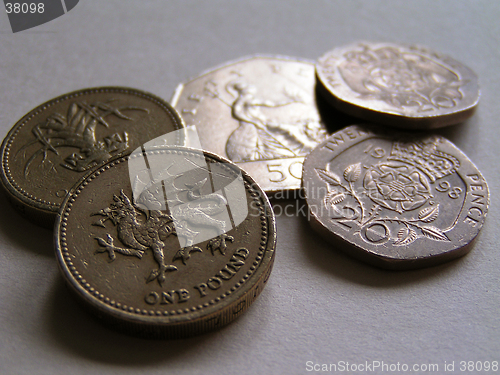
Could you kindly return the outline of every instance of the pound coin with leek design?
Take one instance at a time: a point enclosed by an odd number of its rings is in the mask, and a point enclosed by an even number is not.
[[[350,126],[335,133],[313,151],[305,160],[303,174],[303,185],[313,227],[327,239],[351,255],[377,266],[392,269],[406,269],[430,266],[465,255],[482,227],[488,210],[489,194],[487,183],[475,165],[453,143],[440,136],[420,133],[399,133],[380,128],[367,126]]]
[[[10,201],[24,216],[40,225],[52,228],[57,213],[63,200],[70,189],[81,177],[92,169],[104,163],[114,156],[134,149],[149,140],[170,132],[184,128],[181,118],[171,106],[161,99],[150,94],[133,89],[117,87],[103,87],[79,90],[53,99],[34,109],[17,122],[4,139],[1,150],[1,183]],[[182,133],[177,132],[176,144],[183,144]]]
[[[270,275],[274,259],[276,239],[274,214],[264,193],[251,177],[234,164],[213,154],[189,148],[140,148],[129,156],[115,158],[83,179],[68,195],[58,216],[56,224],[56,250],[58,262],[67,283],[88,309],[114,328],[135,335],[154,338],[172,338],[194,335],[221,327],[242,314],[262,291]]]
[[[363,119],[406,129],[424,129],[441,127],[458,123],[472,116],[479,100],[479,89],[477,76],[471,69],[450,57],[442,55],[420,46],[388,43],[361,42],[337,48],[327,53],[318,60],[316,67],[318,87],[326,99],[339,110]]]

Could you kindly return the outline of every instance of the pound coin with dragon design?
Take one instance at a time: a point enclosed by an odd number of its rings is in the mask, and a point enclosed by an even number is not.
[[[451,142],[438,135],[411,133],[396,133],[390,130],[367,126],[350,126],[335,133],[313,151],[305,160],[303,174],[303,186],[313,227],[341,249],[360,259],[384,268],[401,269],[424,267],[444,262],[466,254],[483,225],[488,210],[489,192],[486,181],[473,163]]]
[[[53,99],[34,109],[17,122],[4,139],[1,150],[1,184],[7,193],[9,200],[24,216],[40,225],[52,228],[57,213],[63,200],[70,189],[80,178],[94,168],[103,164],[114,156],[132,150],[151,139],[170,132],[184,128],[181,118],[171,106],[161,99],[150,94],[133,89],[117,87],[102,87],[76,91]],[[174,142],[183,145],[182,132],[177,132],[179,138]]]
[[[234,164],[213,154],[193,149],[178,147],[145,149],[141,147],[127,157],[117,157],[84,178],[68,194],[56,222],[56,253],[64,278],[85,306],[107,323],[122,331],[145,337],[162,338],[189,336],[218,328],[230,322],[244,312],[262,291],[269,277],[274,259],[276,238],[274,216],[266,196],[252,178]]]

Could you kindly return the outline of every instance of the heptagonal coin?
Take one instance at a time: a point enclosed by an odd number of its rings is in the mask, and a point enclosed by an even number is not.
[[[339,249],[355,257],[380,267],[391,269],[406,269],[430,266],[459,257],[467,253],[483,225],[488,210],[489,196],[487,183],[474,164],[451,142],[440,136],[421,133],[399,133],[383,128],[355,125],[336,132],[314,150],[305,160],[303,174],[303,187],[310,213],[312,226]]]
[[[471,69],[450,57],[442,55],[420,46],[390,43],[361,42],[333,49],[321,57],[315,65],[318,79],[318,88],[325,98],[337,109],[364,120],[406,129],[423,129],[436,128],[459,123],[472,116],[480,97],[477,76]]]
[[[248,172],[267,193],[298,190],[300,186],[303,159],[313,148],[327,137],[328,133],[318,111],[315,93],[315,77],[314,62],[287,57],[258,55],[241,59],[213,69],[178,86],[171,102],[183,117],[187,126],[195,125],[203,148],[229,159]]]

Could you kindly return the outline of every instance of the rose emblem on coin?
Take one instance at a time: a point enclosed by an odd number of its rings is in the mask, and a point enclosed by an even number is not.
[[[484,220],[488,204],[488,189],[486,183],[473,164],[453,145],[442,137],[426,134],[395,133],[381,128],[366,126],[351,126],[332,134],[329,139],[318,146],[305,160],[303,185],[311,217],[312,226],[341,249],[378,266],[389,268],[415,268],[437,263],[465,254],[469,249],[468,245],[477,234]]]
[[[427,177],[417,169],[406,165],[389,163],[382,163],[370,167],[365,175],[363,183],[364,188],[368,191],[368,195],[372,201],[386,208],[400,213],[418,208],[425,204],[431,196],[429,183]]]
[[[360,42],[333,49],[321,57],[316,64],[319,91],[337,109],[354,116],[386,125],[409,129],[421,129],[442,127],[463,121],[472,115],[480,97],[477,77],[471,69],[450,57],[439,54],[421,46],[387,43]]]
[[[392,217],[381,213],[383,208],[402,214],[406,211],[411,211],[423,206],[431,198],[429,182],[423,173],[412,167],[400,164],[382,163],[369,167],[363,179],[363,189],[360,196],[355,190],[354,183],[358,181],[361,171],[361,163],[348,166],[344,171],[343,176],[348,185],[341,182],[339,177],[327,170],[317,170],[318,174],[323,181],[327,182],[330,191],[326,196],[324,201],[326,209],[333,211],[332,219],[345,225],[348,221],[352,221],[361,228],[357,233],[368,242],[381,243],[391,240],[393,245],[398,246],[407,245],[414,241],[420,236],[425,236],[431,239],[441,241],[450,241],[444,231],[437,227],[425,226],[418,224],[434,221],[439,215],[439,204],[433,207],[430,206],[421,210],[417,217],[405,218]],[[374,204],[368,212],[368,202],[361,196],[368,196]]]
[[[345,61],[339,66],[339,70],[348,85],[361,96],[369,97],[385,101],[389,105],[399,108],[406,106],[413,107],[419,112],[431,111],[440,108],[453,108],[462,97],[461,87],[465,84],[456,73],[431,59],[416,53],[404,52],[394,47],[385,47],[373,49],[365,45],[363,50],[359,52],[350,52],[345,55]]]

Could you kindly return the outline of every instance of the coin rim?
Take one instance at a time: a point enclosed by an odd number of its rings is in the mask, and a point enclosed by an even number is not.
[[[173,121],[174,126],[174,130],[178,130],[185,129],[184,121],[175,109],[167,102],[159,97],[147,92],[132,88],[116,86],[106,86],[81,89],[56,97],[36,107],[21,118],[10,130],[4,139],[0,148],[0,182],[6,192],[28,208],[30,212],[29,216],[33,216],[35,220],[37,212],[33,212],[34,210],[38,211],[40,217],[45,218],[49,215],[54,215],[58,212],[61,205],[38,198],[19,186],[10,173],[10,149],[18,134],[24,126],[35,116],[46,110],[59,102],[85,95],[100,93],[113,93],[115,92],[137,96],[149,100],[163,109],[169,114]],[[186,138],[182,136],[181,143],[184,144]],[[79,179],[75,179],[75,184],[78,180]]]
[[[406,129],[435,129],[459,123],[471,117],[477,108],[481,93],[477,75],[472,69],[455,59],[445,54],[438,53],[424,46],[416,44],[366,41],[360,41],[334,48],[321,56],[316,62],[316,74],[319,92],[329,103],[339,110],[355,117],[385,125]],[[426,114],[415,115],[395,113],[371,107],[368,103],[364,105],[356,100],[356,104],[344,96],[339,96],[334,87],[330,85],[322,67],[322,61],[332,56],[339,55],[350,50],[358,49],[363,45],[369,45],[370,47],[391,46],[409,51],[416,51],[434,59],[439,59],[441,63],[451,67],[463,76],[472,78],[467,84],[477,93],[474,99],[469,99],[470,104],[461,106],[461,109],[451,111],[447,113],[430,115]],[[343,81],[341,85],[345,87]]]
[[[233,291],[229,288],[217,298],[181,313],[176,312],[166,315],[162,310],[160,315],[154,310],[131,311],[128,305],[125,310],[121,307],[110,304],[111,300],[106,303],[106,297],[100,293],[96,296],[91,284],[86,280],[77,280],[71,258],[65,255],[68,251],[67,247],[62,243],[67,219],[70,214],[71,204],[77,197],[80,191],[90,184],[91,180],[117,164],[128,161],[130,154],[125,156],[116,156],[107,163],[83,177],[71,190],[66,197],[57,216],[54,235],[55,249],[59,267],[67,283],[80,299],[85,302],[90,309],[121,330],[147,337],[189,336],[207,331],[229,323],[244,312],[261,292],[271,272],[275,256],[276,240],[276,228],[275,217],[267,197],[254,180],[243,170],[231,162],[213,153],[203,151],[204,156],[220,162],[226,163],[240,171],[245,181],[245,189],[251,197],[261,204],[259,211],[261,230],[261,242],[249,270],[237,283],[241,284]],[[200,153],[198,149],[172,146],[163,148],[170,150]],[[222,324],[212,327],[207,321],[217,316],[222,320]],[[243,300],[245,304],[236,314],[232,310]],[[235,300],[225,305],[219,306],[231,298]],[[267,236],[265,245],[262,238]],[[266,218],[264,223],[262,216]]]
[[[314,175],[306,171],[315,154],[323,152],[321,149],[327,144],[329,140],[344,131],[349,130],[356,131],[360,130],[368,133],[346,142],[336,150],[332,151],[329,158],[330,162],[349,149],[368,139],[377,138],[393,139],[400,134],[416,134],[400,131],[396,132],[373,124],[364,124],[360,125],[352,125],[339,130],[331,135],[328,139],[320,144],[304,160],[302,187],[311,220],[309,222],[313,229],[332,244],[337,245],[340,250],[358,259],[379,267],[389,269],[413,269],[426,267],[439,264],[465,255],[472,249],[472,245],[479,234],[487,217],[490,201],[490,190],[484,177],[475,164],[452,142],[443,136],[438,135],[458,151],[461,167],[465,164],[468,169],[474,169],[476,174],[480,177],[486,188],[486,197],[485,211],[477,226],[472,228],[473,232],[465,237],[465,244],[456,244],[448,250],[429,255],[419,256],[415,255],[400,257],[377,253],[375,249],[377,245],[372,248],[363,247],[351,239],[352,236],[332,231],[324,222],[311,208],[309,194],[305,180],[309,177],[309,185]],[[459,212],[456,223],[452,230],[461,230],[457,226],[462,224],[459,219],[463,217],[472,202],[470,183],[460,176],[467,188],[466,194]],[[423,132],[420,135],[431,135]]]
[[[224,69],[236,64],[251,60],[258,59],[271,59],[287,61],[292,62],[298,62],[311,64],[314,69],[315,61],[311,59],[300,58],[283,55],[261,54],[254,54],[252,55],[247,55],[234,60],[231,60],[215,66],[211,68],[203,70],[201,73],[196,76],[192,76],[185,81],[177,85],[173,93],[169,102],[174,108],[178,103],[179,98],[182,90],[184,86],[192,82],[201,78],[206,75],[213,73],[218,70]]]

